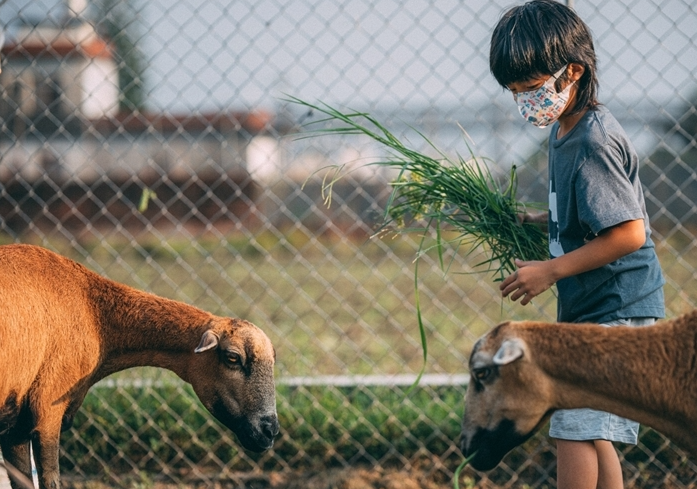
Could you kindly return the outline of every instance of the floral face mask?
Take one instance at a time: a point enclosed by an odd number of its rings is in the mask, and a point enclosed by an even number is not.
[[[547,80],[539,89],[518,93],[514,95],[519,111],[525,120],[538,127],[542,128],[546,127],[556,121],[562,113],[569,99],[571,87],[575,82],[570,83],[563,91],[557,92],[554,83],[565,70],[567,66],[564,66]]]

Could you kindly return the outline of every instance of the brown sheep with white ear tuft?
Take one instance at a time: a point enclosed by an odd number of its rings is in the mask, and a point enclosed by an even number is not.
[[[462,451],[467,457],[477,452],[470,464],[477,470],[489,470],[495,467],[508,451],[526,440],[547,421],[552,412],[559,409],[591,408],[613,413],[645,424],[662,433],[697,457],[697,310],[684,316],[645,327],[603,326],[591,324],[568,324],[533,322],[509,322],[501,324],[485,335],[475,344],[470,359],[471,381],[466,395],[461,444]]]
[[[32,444],[41,489],[59,489],[58,449],[60,430],[69,427],[90,386],[112,373],[135,366],[154,366],[169,369],[191,385],[205,407],[223,424],[237,434],[242,445],[250,450],[262,451],[271,447],[280,427],[276,412],[274,377],[275,351],[269,338],[255,325],[240,319],[218,317],[189,305],[143,292],[101,277],[75,262],[40,247],[24,245],[0,246],[0,447],[5,460],[26,476],[32,475],[28,444]],[[18,482],[13,481],[13,489],[19,489]]]

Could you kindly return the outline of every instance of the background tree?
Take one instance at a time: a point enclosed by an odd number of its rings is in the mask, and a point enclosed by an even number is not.
[[[95,26],[99,34],[110,40],[115,48],[119,71],[118,73],[120,96],[119,108],[121,112],[132,112],[143,109],[145,102],[145,86],[144,79],[145,63],[144,56],[136,44],[141,37],[140,13],[133,0],[97,0],[94,5],[94,12]]]

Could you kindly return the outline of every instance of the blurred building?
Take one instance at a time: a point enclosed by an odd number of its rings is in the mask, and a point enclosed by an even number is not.
[[[19,25],[2,48],[3,68],[0,78],[3,94],[0,100],[0,116],[4,123],[0,138],[4,139],[21,137],[27,134],[48,137],[58,132],[79,135],[86,120],[115,116],[118,111],[119,90],[118,83],[118,67],[109,43],[99,36],[92,25],[76,18],[69,18],[62,27],[54,24]]]
[[[247,159],[253,156],[257,166],[267,152],[249,151],[259,145],[249,143],[256,137],[263,137],[275,124],[272,114],[261,111],[222,111],[207,113],[168,114],[135,110],[128,112],[120,111],[119,56],[111,42],[99,34],[93,25],[76,15],[70,15],[60,23],[53,21],[15,25],[1,48],[2,68],[0,75],[0,226],[17,233],[33,222],[40,227],[99,225],[112,225],[116,222],[144,225],[149,221],[169,223],[184,216],[194,215],[202,222],[230,219],[233,214],[245,214],[254,199],[254,182],[247,168]],[[159,196],[144,215],[137,212],[137,204],[145,187]]]

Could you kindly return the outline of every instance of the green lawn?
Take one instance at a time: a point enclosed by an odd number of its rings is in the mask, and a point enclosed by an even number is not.
[[[299,231],[281,236],[265,233],[249,236],[201,239],[194,241],[170,237],[164,240],[149,236],[136,242],[117,239],[74,242],[51,242],[50,246],[109,278],[167,297],[184,301],[216,314],[236,316],[250,320],[266,331],[277,348],[279,376],[330,374],[396,374],[418,372],[423,360],[415,306],[414,276],[417,242],[406,236],[356,240],[309,237]],[[461,254],[456,256],[447,273],[441,271],[434,252],[419,259],[419,291],[423,317],[428,334],[430,372],[461,373],[474,340],[497,323],[511,316],[511,305],[501,300],[491,276],[471,273]],[[548,316],[553,313],[553,296],[548,294],[538,301],[539,307],[520,308],[519,317],[539,317],[541,311]]]
[[[418,372],[423,361],[415,304],[414,277],[417,240],[408,236],[355,239],[337,237],[321,238],[296,230],[280,235],[269,232],[189,240],[179,237],[147,235],[135,240],[114,239],[73,242],[51,241],[50,246],[110,278],[170,298],[181,300],[217,314],[241,317],[256,323],[270,336],[278,352],[278,376],[357,374],[397,374]],[[473,341],[496,324],[507,319],[554,320],[556,299],[550,290],[525,307],[500,298],[491,274],[473,273],[470,265],[479,258],[460,253],[445,257],[447,272],[443,272],[433,251],[420,258],[418,292],[429,346],[428,372],[463,373]],[[697,297],[696,282],[697,251],[686,235],[676,235],[658,245],[659,255],[667,280],[665,294],[669,317],[692,310]]]

